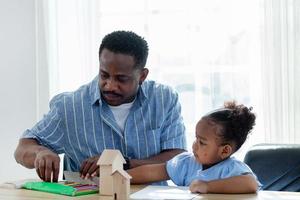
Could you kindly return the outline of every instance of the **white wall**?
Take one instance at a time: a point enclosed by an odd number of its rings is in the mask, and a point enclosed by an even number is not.
[[[18,142],[18,139],[24,130],[33,126],[41,115],[47,108],[48,95],[47,72],[45,62],[45,58],[42,54],[37,60],[37,52],[40,56],[43,51],[36,50],[43,50],[43,42],[36,43],[37,38],[42,38],[38,28],[39,22],[36,22],[36,15],[40,14],[36,11],[36,0],[0,0],[0,96],[0,133],[1,137],[0,142],[0,157],[1,161],[0,168],[0,183],[6,181],[37,177],[34,170],[27,169],[16,163],[13,156],[14,151]]]

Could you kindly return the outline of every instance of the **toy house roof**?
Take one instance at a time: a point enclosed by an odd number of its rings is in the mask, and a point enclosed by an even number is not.
[[[118,161],[123,164],[126,163],[126,162],[121,153],[119,150],[105,149],[102,153],[99,160],[98,160],[97,164],[100,165],[112,165],[112,164],[117,162]]]
[[[114,175],[118,173],[122,176],[127,179],[131,179],[132,178],[126,171],[122,170],[116,170],[111,174]]]

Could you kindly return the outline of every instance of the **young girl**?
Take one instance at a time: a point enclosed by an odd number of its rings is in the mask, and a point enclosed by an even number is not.
[[[252,108],[248,108],[243,105],[238,105],[234,102],[227,102],[224,108],[213,111],[204,116],[196,125],[196,138],[193,144],[193,153],[184,152],[176,156],[166,163],[146,165],[127,170],[132,177],[131,183],[139,184],[166,180],[171,179],[177,186],[189,186],[191,192],[208,193],[252,193],[257,191],[259,183],[250,168],[244,163],[230,156],[237,151],[245,141],[250,132],[255,124],[255,115],[251,112]]]

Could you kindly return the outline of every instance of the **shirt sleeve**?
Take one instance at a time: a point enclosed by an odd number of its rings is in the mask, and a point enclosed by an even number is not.
[[[20,138],[29,138],[36,139],[38,143],[50,149],[58,154],[63,153],[64,135],[64,120],[61,113],[61,104],[62,104],[61,100],[61,96],[55,96],[50,102],[50,109],[48,113],[31,129],[27,129]]]
[[[178,186],[183,186],[185,182],[185,178],[187,175],[189,159],[190,157],[188,153],[186,152],[182,152],[184,153],[179,154],[167,162],[166,167],[167,172],[171,180]]]
[[[234,160],[227,165],[222,172],[220,179],[221,178],[227,178],[229,177],[242,175],[249,174],[253,174],[253,173],[249,167],[246,164],[236,160]]]
[[[253,176],[256,180],[258,184],[259,188],[260,189],[262,185],[258,180],[256,176],[252,171],[248,165],[238,160],[235,160],[229,164],[227,168],[224,169],[221,175],[222,180],[224,178],[228,178],[230,177],[244,175],[249,174]]]
[[[181,106],[178,100],[178,94],[174,91],[170,89],[166,90],[165,94],[164,103],[166,109],[165,110],[165,118],[162,126],[161,141],[161,146],[162,150],[171,149],[186,149],[186,143],[185,128],[181,114]]]

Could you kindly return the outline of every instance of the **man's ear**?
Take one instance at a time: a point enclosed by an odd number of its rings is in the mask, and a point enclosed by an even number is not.
[[[140,77],[139,84],[141,85],[147,77],[147,76],[149,72],[150,71],[146,68],[143,68],[140,73]]]
[[[233,149],[231,145],[229,144],[225,144],[227,145],[222,146],[219,153],[220,153],[220,157],[223,159],[227,158],[233,153]]]

